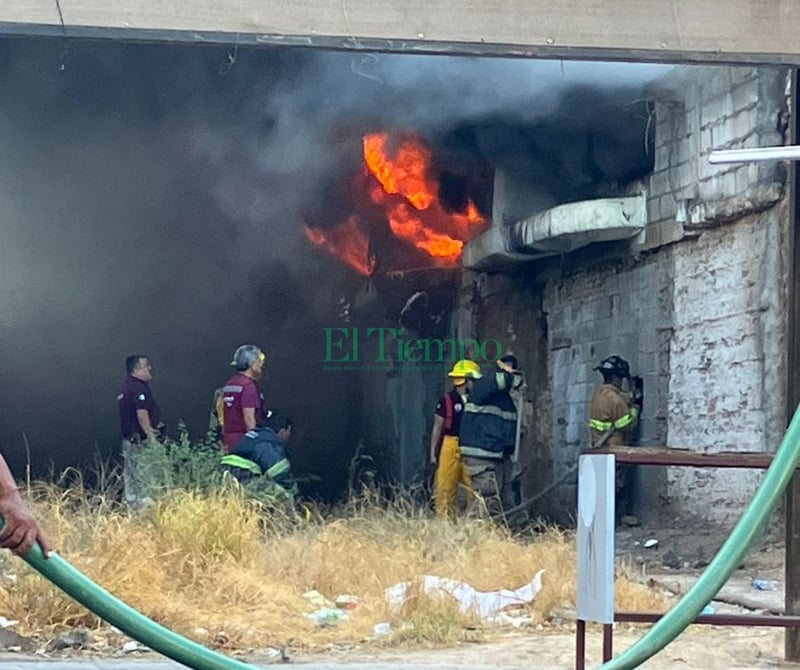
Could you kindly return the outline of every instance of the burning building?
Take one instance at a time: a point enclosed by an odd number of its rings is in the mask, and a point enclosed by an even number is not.
[[[225,378],[230,352],[243,341],[259,342],[267,352],[266,402],[295,414],[298,469],[326,476],[325,496],[343,491],[355,446],[363,440],[386,477],[409,483],[423,470],[431,415],[449,360],[403,361],[402,342],[414,337],[446,342],[493,341],[519,355],[528,375],[519,450],[521,496],[530,496],[564,475],[585,443],[585,414],[595,360],[612,352],[627,356],[647,380],[641,443],[730,449],[737,442],[729,416],[747,414],[747,449],[768,450],[784,420],[780,394],[757,408],[720,376],[720,351],[732,369],[749,371],[737,383],[753,398],[749,380],[778,379],[765,360],[783,361],[783,268],[778,242],[785,229],[784,173],[759,168],[720,172],[702,160],[709,148],[782,142],[786,124],[785,76],[780,70],[727,68],[710,70],[617,64],[471,59],[442,56],[373,56],[299,50],[207,47],[74,41],[0,39],[0,80],[6,92],[0,135],[7,165],[0,182],[6,217],[0,261],[2,378],[14,393],[0,404],[0,439],[17,467],[25,459],[23,433],[35,464],[64,466],[116,448],[115,396],[125,354],[143,351],[156,365],[154,387],[172,431],[182,418],[194,435],[204,431],[213,389]],[[711,491],[724,510],[736,510],[756,480],[747,474],[734,487],[714,478],[663,471],[641,474],[640,509],[679,508],[678,498]],[[361,340],[357,360],[343,361],[344,343],[326,361],[326,338],[349,336],[375,328],[387,337]],[[537,510],[561,521],[571,511],[574,481],[564,481]],[[730,265],[716,266],[708,256],[713,245],[726,247]],[[748,288],[732,286],[734,264]]]
[[[620,354],[645,378],[645,404],[637,442],[644,446],[709,451],[769,453],[778,444],[786,422],[786,240],[791,223],[787,207],[785,170],[781,165],[711,166],[706,159],[712,149],[779,145],[786,141],[789,105],[787,72],[776,68],[675,68],[634,96],[575,95],[558,116],[521,128],[506,120],[458,132],[492,139],[499,151],[486,160],[493,174],[491,207],[476,210],[481,218],[459,251],[457,275],[438,274],[438,285],[456,298],[436,315],[439,337],[476,342],[496,338],[523,361],[529,381],[522,408],[518,470],[522,498],[551,490],[533,512],[568,523],[574,507],[576,477],[569,474],[581,449],[588,447],[587,417],[589,396],[599,379],[591,370],[605,355]],[[393,473],[406,482],[423,467],[430,407],[442,385],[441,372],[424,365],[397,366],[385,377],[365,376],[365,413],[373,442],[393,454]],[[638,468],[634,512],[646,519],[701,515],[705,521],[728,524],[750,497],[760,479],[758,470],[716,471],[674,468]],[[435,275],[429,271],[420,282],[384,288],[381,295],[418,290]],[[581,109],[576,100],[592,100]]]
[[[410,410],[378,401],[397,380],[398,370],[367,375],[323,369],[325,329],[349,324],[395,328],[400,320],[439,338],[450,332],[464,247],[491,225],[495,167],[510,141],[530,142],[542,118],[557,116],[563,93],[561,68],[550,64],[398,56],[370,60],[346,54],[274,49],[241,49],[232,68],[229,48],[70,40],[0,39],[0,80],[6,92],[0,133],[7,165],[0,182],[6,215],[0,264],[2,276],[2,378],[14,391],[0,406],[0,440],[16,467],[26,460],[26,440],[35,472],[61,467],[116,450],[115,398],[126,354],[148,352],[155,365],[154,389],[172,433],[182,418],[195,436],[204,432],[213,390],[225,377],[231,351],[243,341],[259,342],[267,352],[266,402],[296,414],[299,468],[327,474],[332,494],[343,488],[349,458],[360,437],[372,438],[385,459],[387,475],[407,478],[417,457],[409,441],[401,448],[374,424],[425,434],[432,400],[443,382],[440,369],[428,370],[425,408]],[[391,396],[420,398],[414,387],[397,387]],[[46,420],[33,404],[48,407]]]
[[[343,261],[361,275],[370,276],[376,269],[376,259],[371,247],[372,239],[380,239],[380,228],[386,226],[392,237],[385,245],[385,256],[391,256],[393,248],[399,243],[419,252],[420,262],[433,267],[454,267],[458,264],[464,244],[488,227],[488,222],[471,199],[463,194],[452,210],[442,199],[440,182],[430,150],[421,139],[409,134],[393,138],[387,133],[369,134],[363,138],[364,169],[354,176],[350,191],[356,211],[342,223],[325,229],[306,227],[309,240]]]

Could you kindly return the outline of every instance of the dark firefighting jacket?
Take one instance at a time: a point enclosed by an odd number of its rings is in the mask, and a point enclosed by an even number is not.
[[[475,381],[473,388],[469,393],[462,418],[459,436],[459,445],[462,456],[493,459],[500,459],[513,453],[516,440],[517,422],[517,412],[515,404],[509,392],[512,388],[513,374],[499,371]]]
[[[232,472],[240,481],[262,476],[275,486],[275,493],[279,495],[294,496],[297,492],[297,486],[292,474],[284,443],[273,429],[268,427],[259,427],[249,432],[221,458],[221,465]]]

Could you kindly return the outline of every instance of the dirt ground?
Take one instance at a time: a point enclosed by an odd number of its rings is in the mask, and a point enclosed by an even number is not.
[[[574,631],[567,630],[571,626],[565,626],[556,632],[537,630],[496,634],[482,644],[465,644],[452,648],[423,650],[362,648],[332,649],[326,653],[306,654],[292,654],[289,660],[291,665],[307,663],[385,665],[409,666],[468,667],[536,668],[540,670],[570,670],[575,667],[575,644]],[[783,663],[783,632],[773,629],[695,627],[689,629],[673,643],[641,667],[656,670],[679,668],[688,670],[798,667]],[[589,629],[587,636],[586,668],[596,668],[601,662],[601,635],[599,629]],[[645,630],[618,627],[614,639],[616,654],[634,643]],[[0,652],[0,665],[43,660],[41,656]],[[279,660],[261,655],[237,657],[243,661],[259,665],[281,664]],[[125,661],[139,661],[143,666],[162,657],[152,653],[137,653],[125,656]],[[103,662],[97,655],[69,654],[73,660],[84,659],[95,667]],[[114,667],[113,662],[123,660],[116,656],[108,667]]]
[[[330,649],[312,654],[288,651],[291,664],[314,663],[369,663],[444,666],[558,669],[575,668],[574,612],[564,610],[553,625],[515,629],[503,628],[487,631],[481,643],[465,643],[451,648],[417,649],[391,647],[391,637],[382,643],[374,640],[358,645],[331,645]],[[616,532],[617,557],[630,576],[661,590],[670,606],[688,589],[725,540],[727,531],[710,529],[683,519],[667,527],[622,527]],[[675,668],[698,669],[797,667],[783,662],[784,631],[773,628],[691,626],[669,646],[641,667],[657,669]],[[716,613],[783,613],[784,557],[781,533],[774,530],[764,535],[758,547],[747,556],[711,605]],[[613,650],[618,653],[631,645],[645,633],[648,627],[616,624]],[[597,667],[601,660],[601,633],[598,627],[590,627],[587,634],[586,668]],[[776,590],[759,591],[752,587],[752,578],[775,580]],[[275,658],[256,654],[239,658],[260,665],[281,662]],[[154,661],[159,658],[156,654],[137,652],[125,658]],[[18,662],[25,659],[25,655],[0,653],[0,666],[5,659]],[[658,539],[658,545],[645,550],[644,544],[647,539]],[[72,658],[84,656],[79,652]]]
[[[618,563],[625,566],[631,578],[660,588],[667,594],[678,596],[685,592],[703,571],[727,538],[727,529],[711,528],[683,519],[668,527],[621,527],[616,534],[616,548]],[[784,613],[784,544],[781,528],[772,528],[763,534],[757,546],[748,553],[711,605],[718,612]],[[752,587],[753,578],[774,582],[775,590],[760,591]],[[655,547],[645,548],[645,542],[652,539],[659,540]]]
[[[464,645],[456,648],[418,651],[395,650],[345,651],[328,654],[292,658],[293,662],[345,661],[349,662],[448,665],[467,667],[493,666],[507,668],[536,668],[540,670],[571,669],[575,667],[575,633],[532,631],[498,636],[485,644]],[[749,668],[798,667],[783,663],[783,632],[772,629],[742,629],[707,627],[695,627],[682,635],[671,645],[641,667],[654,669],[683,668],[687,670]],[[601,635],[599,630],[590,630],[587,636],[586,668],[597,667],[601,661]],[[644,630],[619,629],[615,630],[615,654],[631,645],[643,634]]]

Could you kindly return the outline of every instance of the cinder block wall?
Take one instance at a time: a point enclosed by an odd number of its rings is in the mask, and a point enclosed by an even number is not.
[[[786,233],[788,222],[784,169],[780,164],[710,165],[707,160],[710,150],[782,144],[786,118],[787,72],[777,69],[706,67],[680,68],[655,87],[655,171],[642,186],[648,196],[648,227],[634,245],[597,245],[564,257],[518,267],[514,279],[476,280],[461,298],[466,332],[480,323],[482,333],[517,332],[517,348],[543,352],[534,358],[543,389],[530,393],[524,454],[537,474],[528,478],[528,495],[567,472],[588,440],[586,425],[589,396],[601,377],[590,369],[604,356],[618,354],[628,358],[634,371],[644,377],[646,391],[640,439],[642,445],[686,447],[703,451],[774,451],[785,428]],[[752,495],[762,473],[756,471],[640,468],[637,512],[643,519],[691,514],[719,524],[731,524]],[[558,488],[536,511],[565,522],[574,513],[576,478]],[[528,306],[528,311],[503,310],[497,303]],[[519,333],[528,333],[537,340],[526,343]]]
[[[650,223],[681,221],[695,224],[712,223],[739,218],[748,212],[759,211],[776,203],[782,196],[786,170],[782,163],[712,164],[707,161],[709,152],[720,149],[737,149],[784,144],[783,131],[787,122],[787,76],[784,70],[776,68],[697,67],[679,69],[654,89],[656,121],[654,171],[648,183],[648,215]]]

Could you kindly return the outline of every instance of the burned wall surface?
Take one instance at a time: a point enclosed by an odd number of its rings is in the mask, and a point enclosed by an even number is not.
[[[362,391],[360,437],[370,455],[374,458],[382,480],[407,485],[420,483],[428,465],[429,442],[436,402],[449,386],[446,374],[457,356],[449,346],[443,346],[451,337],[451,315],[461,271],[431,270],[371,277],[368,286],[354,302],[349,326],[358,332],[361,338],[358,357],[351,366],[351,374],[357,374]]]
[[[731,225],[705,232],[696,241],[684,243],[675,249],[672,332],[670,343],[668,445],[704,451],[774,452],[786,427],[785,404],[786,299],[783,283],[785,272],[782,238],[785,220],[782,208],[776,207],[761,214],[748,216]],[[683,512],[698,511],[709,520],[731,523],[751,497],[761,477],[761,471],[669,468],[667,493],[673,508]]]
[[[552,439],[558,457],[554,463],[554,478],[559,479],[576,463],[579,452],[588,446],[587,422],[590,396],[602,378],[592,369],[606,356],[619,355],[630,362],[632,373],[644,377],[645,395],[640,431],[640,443],[655,446],[664,443],[667,431],[667,406],[665,391],[667,378],[672,297],[670,288],[671,254],[654,255],[632,264],[601,262],[592,269],[575,271],[576,267],[586,267],[587,257],[578,255],[569,268],[561,270],[551,269],[543,286],[543,307],[548,323],[549,377],[553,401]],[[640,472],[638,478],[644,510],[656,510],[658,503],[655,493],[663,479],[663,471]],[[555,492],[556,504],[563,509],[574,509],[577,479],[573,477]]]
[[[786,71],[775,68],[685,68],[673,74],[662,86],[667,95],[657,93],[656,169],[648,185],[651,227],[675,222],[683,228],[684,239],[670,250],[674,258],[672,327],[668,393],[668,446],[708,451],[775,451],[785,428],[786,332],[787,324],[785,236],[788,220],[783,163],[709,164],[710,150],[782,145],[788,117]],[[673,511],[698,514],[712,521],[730,524],[751,496],[762,474],[758,471],[669,468],[666,494]]]
[[[783,144],[787,120],[786,73],[779,69],[707,67],[677,69],[652,88],[655,134],[654,172],[637,186],[648,198],[648,224],[636,241],[597,244],[565,256],[517,265],[514,278],[486,280],[502,289],[481,291],[479,297],[462,295],[462,304],[474,312],[469,319],[489,331],[517,330],[534,320],[542,324],[515,345],[521,350],[543,351],[536,370],[540,382],[528,401],[536,408],[536,437],[526,436],[525,454],[538,468],[529,495],[569,474],[581,449],[588,446],[588,400],[601,377],[591,370],[603,357],[617,353],[630,361],[633,373],[645,377],[645,400],[637,443],[644,446],[681,447],[701,451],[774,451],[785,428],[786,328],[786,281],[785,236],[788,223],[784,168],[779,164],[709,165],[710,150]],[[673,468],[637,468],[634,512],[646,520],[693,514],[713,523],[730,524],[751,496],[761,476],[759,471]],[[574,512],[577,476],[571,476],[534,510],[562,522]],[[531,311],[505,311],[504,304],[527,304]]]
[[[551,395],[547,377],[547,324],[543,318],[540,293],[533,277],[525,270],[513,275],[465,272],[459,299],[460,306],[454,324],[457,338],[483,340],[495,339],[500,343],[503,353],[512,353],[517,357],[526,379],[519,405],[521,420],[520,444],[517,473],[521,496],[525,498],[550,485],[554,462],[559,458],[550,439]],[[553,510],[548,507],[534,509],[534,514],[553,515]],[[491,369],[491,362],[484,362],[484,369]],[[548,505],[547,499],[541,504]]]

